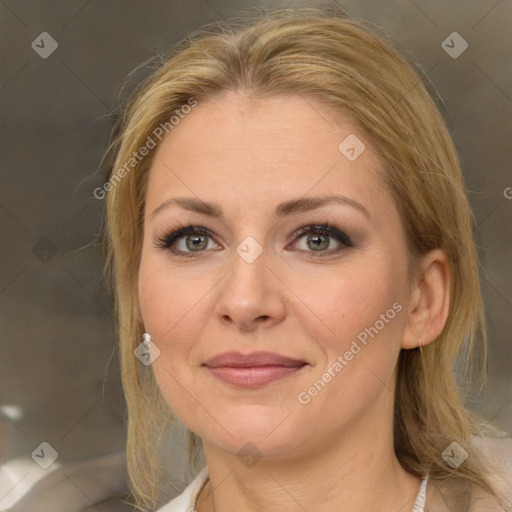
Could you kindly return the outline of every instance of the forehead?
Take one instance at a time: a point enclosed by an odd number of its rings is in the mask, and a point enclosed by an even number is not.
[[[340,192],[357,197],[358,201],[370,203],[369,208],[383,199],[383,183],[380,178],[384,172],[384,165],[365,133],[348,117],[333,114],[326,106],[300,95],[279,96],[256,100],[241,92],[229,91],[200,103],[184,117],[163,140],[156,152],[150,172],[146,201],[154,206],[159,201],[163,201],[170,195],[194,195],[204,200],[229,200],[234,208],[253,208],[299,196]]]

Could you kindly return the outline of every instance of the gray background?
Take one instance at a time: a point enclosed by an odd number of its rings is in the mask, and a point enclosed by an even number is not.
[[[1,147],[2,165],[0,195],[1,257],[0,288],[2,339],[0,369],[0,462],[29,455],[43,440],[57,449],[62,464],[120,450],[124,444],[124,406],[120,387],[111,302],[101,282],[103,251],[96,238],[101,222],[103,202],[94,198],[91,192],[105,180],[97,171],[120,102],[149,71],[139,67],[119,95],[128,74],[148,59],[165,51],[171,44],[207,22],[243,15],[242,11],[253,6],[296,7],[300,2],[263,2],[211,0],[140,1],[60,0],[47,1],[1,0],[0,5],[0,28],[2,36],[0,96],[2,121]],[[503,192],[512,185],[512,126],[512,80],[511,47],[512,4],[509,0],[359,1],[340,0],[337,4],[353,15],[377,23],[393,34],[402,50],[417,58],[444,101],[443,110],[460,153],[477,225],[482,264],[481,277],[488,320],[491,353],[490,372],[486,390],[469,398],[473,408],[502,429],[512,431],[512,322],[512,202]],[[455,60],[441,48],[441,42],[455,30],[470,44],[467,50]],[[44,60],[30,45],[43,32],[47,32],[59,43],[56,51]],[[19,406],[18,415],[9,413],[8,405]]]

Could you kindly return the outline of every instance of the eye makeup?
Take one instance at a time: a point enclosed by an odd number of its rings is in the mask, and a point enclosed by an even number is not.
[[[315,250],[295,249],[300,252],[305,253],[314,257],[321,257],[335,254],[344,249],[355,246],[347,233],[341,228],[331,223],[325,222],[320,224],[311,224],[303,226],[295,231],[291,236],[292,241],[291,245],[295,246],[297,241],[307,236],[325,237],[335,240],[339,246],[338,248],[326,250]],[[191,257],[196,257],[212,249],[205,248],[197,251],[191,250],[185,250],[176,248],[177,243],[189,236],[195,236],[197,240],[201,237],[206,237],[214,241],[215,235],[208,229],[203,226],[196,225],[191,224],[179,224],[170,229],[162,235],[157,237],[154,246],[160,249],[169,251],[176,256]],[[328,246],[332,245],[329,240]],[[312,240],[311,237],[306,240]],[[290,247],[289,243],[286,247]]]

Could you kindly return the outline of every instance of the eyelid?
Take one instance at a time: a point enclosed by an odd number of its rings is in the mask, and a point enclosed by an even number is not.
[[[350,237],[342,227],[337,227],[335,223],[324,222],[322,223],[314,223],[303,225],[290,235],[290,239],[295,245],[297,241],[309,234],[321,234],[335,239],[341,248],[322,251],[317,251],[298,249],[299,252],[311,254],[315,257],[327,256],[339,253],[344,248],[350,248],[354,245]],[[177,225],[166,234],[158,237],[154,244],[156,248],[167,250],[178,256],[190,256],[195,253],[199,254],[204,253],[209,251],[205,249],[198,251],[188,251],[176,250],[172,248],[178,240],[190,235],[203,235],[208,237],[216,244],[215,235],[207,228],[201,225],[197,225],[191,223]]]
[[[350,237],[346,232],[346,229],[339,227],[332,223],[325,222],[318,224],[309,224],[298,229],[292,236],[293,239],[309,234],[322,234],[336,239],[340,243],[348,247],[352,247],[354,244]]]
[[[215,237],[211,231],[203,226],[190,223],[188,224],[180,224],[169,230],[163,235],[157,237],[154,244],[156,248],[167,249],[178,240],[186,236],[196,234],[208,236],[213,240]]]

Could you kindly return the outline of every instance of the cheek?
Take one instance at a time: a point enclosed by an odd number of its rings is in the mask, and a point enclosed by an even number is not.
[[[161,350],[166,350],[166,339],[175,335],[175,330],[179,328],[179,319],[185,316],[187,300],[185,291],[190,288],[183,288],[184,283],[176,276],[169,275],[169,269],[165,269],[158,259],[143,253],[139,274],[138,287],[140,307],[145,330],[151,334],[152,340]]]
[[[191,393],[195,389],[189,366],[189,354],[194,344],[200,336],[202,308],[201,297],[205,295],[200,279],[192,279],[188,276],[180,275],[179,270],[173,269],[154,258],[143,254],[139,274],[139,301],[145,330],[151,335],[152,341],[160,351],[159,357],[154,360],[152,366],[157,383],[167,403],[177,416],[185,419],[193,424],[197,403],[190,399]]]
[[[167,360],[169,366],[178,370],[188,364],[188,354],[192,347],[201,336],[201,331],[207,323],[211,310],[208,299],[217,280],[207,277],[205,272],[196,269],[193,273],[185,270],[178,266],[169,264],[165,259],[155,255],[143,253],[139,274],[138,290],[142,317],[146,331],[151,334],[152,340],[158,347],[163,355],[170,357],[159,358],[159,365],[162,360]]]
[[[393,278],[393,264],[380,260],[379,264],[368,265],[344,274],[342,278],[325,284],[323,298],[317,289],[311,287],[305,290],[309,295],[309,303],[316,304],[313,311],[318,311],[322,321],[318,331],[311,330],[308,335],[317,342],[323,353],[323,358],[298,398],[300,404],[306,404],[309,420],[321,415],[332,426],[345,424],[348,417],[361,415],[384,393],[393,388],[392,377],[400,347],[401,336],[405,323],[405,308],[403,301],[402,285]],[[311,429],[318,428],[312,423]]]
[[[320,321],[315,323],[318,327],[318,331],[312,333],[322,346],[329,360],[349,349],[352,341],[358,339],[364,344],[365,339],[371,339],[378,334],[381,339],[395,339],[401,328],[401,316],[398,310],[403,310],[403,306],[399,302],[402,296],[400,283],[393,277],[392,263],[381,258],[378,263],[366,261],[364,265],[351,267],[350,272],[340,272],[337,278],[330,277],[315,285],[303,286],[301,295]]]

